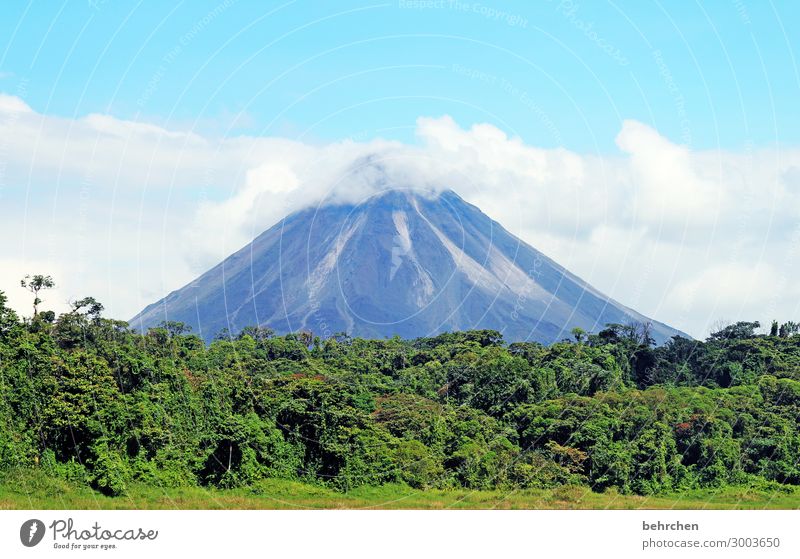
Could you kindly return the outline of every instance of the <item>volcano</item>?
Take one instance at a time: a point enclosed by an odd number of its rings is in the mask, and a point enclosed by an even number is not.
[[[536,341],[547,344],[567,337],[575,326],[594,333],[609,323],[650,323],[652,335],[658,343],[682,333],[631,310],[603,294],[503,228],[478,209],[449,190],[437,194],[405,188],[381,191],[357,204],[325,204],[291,214],[194,281],[148,307],[130,321],[132,326],[143,331],[164,321],[181,321],[207,341],[226,328],[233,335],[246,326],[267,326],[280,333],[306,330],[323,337],[342,332],[365,338],[403,337],[416,338],[448,331],[475,329],[498,329],[507,341]]]

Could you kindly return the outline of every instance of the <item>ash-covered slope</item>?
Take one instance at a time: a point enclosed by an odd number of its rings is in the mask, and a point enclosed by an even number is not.
[[[248,325],[268,326],[279,332],[307,330],[321,337],[344,331],[354,336],[380,338],[397,335],[412,338],[448,331],[472,329],[497,329],[510,341],[532,340],[549,343],[562,339],[576,326],[595,333],[607,323],[651,322],[657,342],[681,332],[647,318],[605,296],[509,232],[450,190],[438,195],[396,189],[383,192],[355,205],[328,205],[296,212],[258,236],[255,240],[189,284],[143,310],[130,324],[143,330],[166,320],[186,322],[207,341],[226,327],[234,334]]]

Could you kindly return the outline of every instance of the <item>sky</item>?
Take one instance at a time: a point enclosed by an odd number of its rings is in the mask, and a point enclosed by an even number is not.
[[[800,39],[800,6],[795,2],[583,2],[567,0],[532,2],[406,1],[384,2],[252,2],[221,0],[167,3],[101,0],[32,3],[10,0],[0,6],[0,285],[23,315],[31,304],[18,282],[25,273],[50,273],[60,287],[45,297],[45,306],[62,311],[69,300],[92,294],[105,304],[109,315],[125,319],[221,260],[291,211],[333,194],[356,201],[371,188],[346,181],[348,164],[369,153],[387,159],[397,180],[453,189],[528,242],[621,303],[701,338],[722,321],[800,319],[797,250],[800,239],[800,75],[795,57]]]

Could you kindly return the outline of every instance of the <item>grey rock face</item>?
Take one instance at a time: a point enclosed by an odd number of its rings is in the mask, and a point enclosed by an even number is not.
[[[250,325],[268,326],[279,332],[306,330],[323,337],[344,331],[353,336],[379,338],[395,336],[414,338],[449,331],[471,329],[495,329],[501,331],[507,341],[533,340],[548,344],[568,336],[574,326],[595,333],[609,323],[651,322],[653,337],[660,342],[680,332],[643,316],[605,296],[512,234],[450,190],[436,195],[413,190],[386,190],[356,205],[326,205],[297,212],[285,218],[193,282],[148,307],[130,321],[133,327],[144,330],[166,320],[183,321],[207,341],[226,327],[233,334]]]

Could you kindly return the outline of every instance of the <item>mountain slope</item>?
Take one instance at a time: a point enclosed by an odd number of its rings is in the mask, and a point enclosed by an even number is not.
[[[447,331],[481,328],[499,329],[509,341],[533,340],[548,343],[564,338],[574,326],[596,332],[608,323],[652,322],[654,336],[659,342],[681,332],[649,319],[608,298],[512,234],[450,190],[435,196],[410,190],[387,190],[356,205],[329,205],[296,212],[258,236],[255,240],[186,286],[144,309],[130,323],[141,330],[166,320],[183,321],[208,341],[225,327],[234,333],[249,325],[269,326],[280,332],[307,330],[324,337],[342,331],[360,337],[419,337]]]

